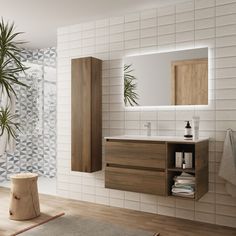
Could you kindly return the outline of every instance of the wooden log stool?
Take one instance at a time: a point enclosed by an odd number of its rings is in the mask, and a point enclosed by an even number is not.
[[[9,218],[13,220],[25,220],[34,218],[40,215],[40,210],[38,192],[37,183],[38,175],[33,173],[19,173],[21,174],[16,174],[12,176],[11,177],[11,197],[9,213]]]

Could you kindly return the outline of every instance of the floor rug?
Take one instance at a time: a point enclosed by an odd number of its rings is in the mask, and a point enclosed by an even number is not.
[[[20,230],[10,236],[22,235],[25,232],[37,227],[44,224],[56,219],[64,215],[66,213],[61,213],[56,215],[55,215],[48,218],[49,219],[42,220],[42,221],[31,226],[29,226],[21,230]]]
[[[95,218],[91,218],[80,216],[73,216],[65,215],[65,216],[57,218],[46,223],[40,225],[22,233],[21,236],[50,236],[54,235],[67,236],[158,236],[160,233],[151,232],[127,227],[123,227],[119,225],[94,219]]]

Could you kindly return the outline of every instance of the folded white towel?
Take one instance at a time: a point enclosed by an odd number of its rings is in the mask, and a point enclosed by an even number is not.
[[[189,179],[194,180],[195,180],[195,176],[191,174],[187,173],[183,171],[181,174],[182,175],[176,176],[175,175],[175,179],[186,179],[191,180]]]
[[[178,196],[183,197],[194,198],[195,194],[196,193],[172,193],[173,196]]]
[[[172,188],[172,192],[175,193],[192,193],[195,191],[193,189],[179,188]]]
[[[228,129],[226,135],[226,137],[224,143],[223,153],[220,165],[219,172],[219,176],[223,178],[226,182],[226,191],[231,195],[234,197],[236,197],[236,159],[235,144],[233,136],[233,133],[231,129]]]

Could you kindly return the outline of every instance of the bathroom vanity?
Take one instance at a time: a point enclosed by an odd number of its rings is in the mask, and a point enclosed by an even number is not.
[[[171,196],[171,188],[174,183],[173,177],[182,174],[183,168],[175,168],[175,152],[180,151],[191,152],[193,159],[193,167],[184,170],[185,172],[193,174],[195,177],[195,192],[194,199],[199,200],[208,190],[208,164],[209,142],[208,138],[201,138],[197,140],[185,140],[181,137],[141,136],[135,136],[123,135],[125,136],[105,137],[105,160],[106,164],[105,171],[105,187],[107,188],[146,193],[164,196]]]

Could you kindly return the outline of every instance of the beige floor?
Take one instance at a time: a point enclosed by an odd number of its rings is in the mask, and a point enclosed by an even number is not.
[[[88,216],[109,222],[142,229],[159,232],[161,236],[231,236],[229,235],[236,236],[236,228],[232,228],[191,221],[153,214],[118,208],[78,201],[60,198],[58,197],[40,194],[41,212],[44,212],[39,218],[29,221],[23,221],[19,222],[15,221],[10,221],[8,218],[9,194],[9,189],[0,187],[0,198],[1,202],[0,207],[0,236],[10,235],[15,232],[26,227],[41,221],[49,216],[64,212],[71,215],[83,215]]]

